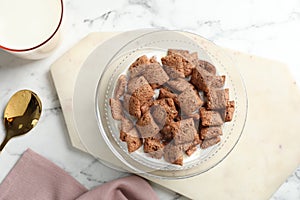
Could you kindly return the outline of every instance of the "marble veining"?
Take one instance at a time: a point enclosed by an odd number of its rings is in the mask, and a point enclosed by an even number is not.
[[[19,89],[28,88],[34,91],[41,97],[43,104],[43,110],[42,117],[38,125],[27,135],[13,139],[0,155],[0,183],[14,165],[20,156],[27,148],[31,148],[52,161],[65,170],[82,184],[89,189],[114,179],[128,175],[128,173],[121,172],[108,167],[89,155],[73,148],[70,142],[57,95],[49,73],[49,66],[65,52],[90,32],[101,31],[122,31],[141,28],[160,28],[186,30],[199,34],[222,46],[281,61],[288,64],[296,82],[300,85],[300,62],[299,58],[300,46],[300,0],[280,0],[276,1],[266,0],[250,0],[240,1],[236,0],[222,1],[214,0],[210,1],[196,0],[185,1],[179,0],[116,0],[106,1],[90,0],[86,1],[74,0],[64,0],[65,11],[61,43],[55,52],[48,58],[37,61],[22,60],[0,50],[0,112],[3,112],[6,103],[12,94]],[[300,200],[300,165],[274,194],[270,200]],[[153,188],[161,199],[187,199],[176,193],[165,189],[153,183]],[[0,125],[0,132],[4,133],[4,127]],[[4,139],[4,134],[0,134],[0,140]]]
[[[116,11],[109,11],[105,13],[100,16],[93,19],[84,19],[83,22],[85,23],[89,23],[90,26],[93,26],[91,25],[95,22],[93,21],[102,20],[103,22],[103,23],[108,19],[111,14],[115,12]]]

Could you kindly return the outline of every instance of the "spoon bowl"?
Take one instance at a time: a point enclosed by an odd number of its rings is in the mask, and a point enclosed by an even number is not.
[[[6,131],[6,135],[0,147],[0,153],[10,139],[17,136],[23,135],[29,132],[37,123],[41,115],[42,107],[41,101],[37,95],[33,92],[29,90],[20,90],[13,95],[10,99],[5,109],[4,114],[4,123]]]

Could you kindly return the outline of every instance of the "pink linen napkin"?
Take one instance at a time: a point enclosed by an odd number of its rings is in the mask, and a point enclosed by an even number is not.
[[[71,176],[63,170],[50,161],[29,149],[22,155],[22,156],[14,167],[0,185],[0,200],[22,200],[26,199],[35,200],[103,200],[101,199],[110,200],[116,200],[137,199],[141,200],[145,199],[150,200],[157,200],[158,198],[148,182],[137,176],[131,176],[115,180],[101,185],[89,191]]]

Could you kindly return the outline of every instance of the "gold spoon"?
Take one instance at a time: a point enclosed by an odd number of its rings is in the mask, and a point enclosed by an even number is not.
[[[31,130],[37,123],[39,119],[41,114],[42,108],[41,102],[38,96],[33,92],[29,90],[20,90],[13,95],[10,99],[5,109],[4,114],[4,122],[6,131],[6,135],[3,142],[0,146],[0,153],[4,147],[11,138],[25,134]]]

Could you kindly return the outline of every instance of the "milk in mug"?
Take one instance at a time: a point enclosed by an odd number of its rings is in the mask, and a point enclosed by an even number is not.
[[[21,57],[31,59],[39,59],[47,56],[56,46],[59,39],[59,34],[63,11],[63,4],[62,0],[0,0],[0,48],[6,51]]]

